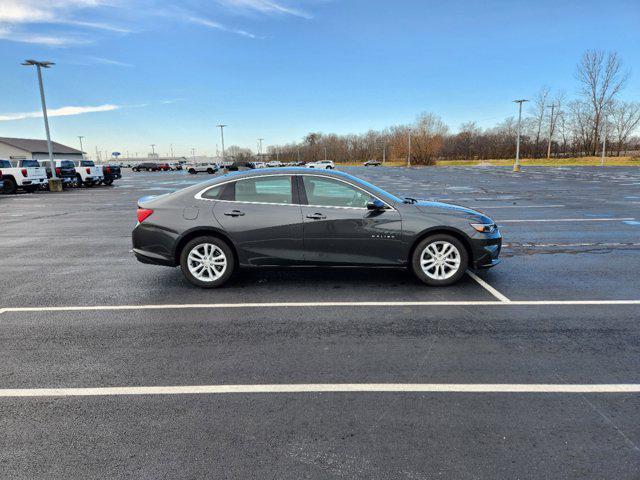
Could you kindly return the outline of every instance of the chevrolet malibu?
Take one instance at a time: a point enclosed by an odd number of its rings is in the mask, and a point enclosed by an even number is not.
[[[497,264],[502,240],[498,228],[492,219],[474,210],[449,204],[397,197],[372,184],[342,172],[296,168],[275,168],[231,173],[166,195],[139,199],[137,212],[138,222],[132,234],[134,256],[141,262],[181,268],[188,281],[199,287],[210,288],[222,286],[239,268],[306,266],[394,267],[409,269],[426,285],[445,286],[458,282],[468,268],[488,268]]]

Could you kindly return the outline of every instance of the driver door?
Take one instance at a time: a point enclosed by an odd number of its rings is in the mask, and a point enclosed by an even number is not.
[[[298,176],[297,180],[301,192],[303,225],[303,247],[305,263],[335,265],[397,265],[403,262],[400,256],[400,246],[402,227],[400,213],[391,207],[380,210],[367,210],[367,203],[376,198],[370,193],[351,184],[331,177],[310,174]]]

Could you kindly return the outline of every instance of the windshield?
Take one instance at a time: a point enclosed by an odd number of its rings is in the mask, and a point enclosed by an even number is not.
[[[403,203],[403,199],[400,198],[368,182],[358,178],[357,181],[362,185],[366,186],[368,189],[377,194],[398,203]]]

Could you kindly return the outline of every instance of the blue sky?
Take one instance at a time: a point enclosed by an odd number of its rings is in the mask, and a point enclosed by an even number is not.
[[[51,60],[58,64],[44,74],[49,107],[57,116],[50,118],[53,139],[75,146],[77,135],[85,135],[85,150],[116,151],[146,154],[152,142],[163,155],[172,143],[175,153],[214,153],[219,140],[218,123],[227,123],[224,143],[256,148],[256,138],[265,138],[265,145],[298,140],[310,131],[354,133],[412,121],[421,111],[433,111],[455,130],[463,121],[476,120],[482,126],[491,126],[514,112],[513,98],[530,97],[544,84],[573,96],[577,88],[574,73],[577,60],[585,49],[616,50],[633,73],[622,97],[640,101],[640,1],[557,1],[305,0],[191,0],[176,2],[161,0],[0,0],[0,75],[3,81],[0,102],[0,136],[43,137],[42,119],[34,116],[40,107],[34,68],[19,65],[26,58]]]

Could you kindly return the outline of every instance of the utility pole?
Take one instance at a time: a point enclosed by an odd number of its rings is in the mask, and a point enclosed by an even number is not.
[[[155,147],[156,145],[154,144],[149,145],[151,146],[152,150],[152,157],[155,158]]]
[[[521,125],[522,107],[522,103],[530,101],[525,99],[520,99],[512,101],[519,104],[519,113],[517,127],[516,155],[515,164],[514,162],[513,171],[516,172],[520,172],[520,141]]]
[[[547,106],[551,108],[551,114],[549,130],[548,143],[547,155],[547,159],[550,159],[551,151],[551,144],[554,126],[554,110],[556,106],[555,104],[550,104],[552,105]]]
[[[53,153],[49,127],[46,103],[41,68],[49,68],[56,63],[48,61],[25,60],[21,65],[30,66],[36,66],[43,114],[47,141],[48,153],[51,169],[51,180],[49,183],[50,191],[62,192],[62,187],[61,181],[57,176],[53,159]]]
[[[408,150],[407,163],[407,167],[411,167],[411,130],[409,130],[408,133]]]
[[[171,158],[173,161],[174,157],[173,144],[170,144]]]
[[[607,126],[607,118],[606,113],[603,112],[603,132],[602,145],[601,162],[601,166],[604,167],[605,165],[606,146]]]
[[[259,143],[259,156],[261,162],[262,160],[262,145],[264,138],[260,138],[258,139]]]
[[[99,151],[97,145],[95,148],[96,156],[95,161],[96,165],[99,161]]]
[[[221,132],[221,136],[222,154],[222,160],[224,163],[225,159],[225,155],[224,138],[223,128],[227,126],[226,124],[218,124],[217,127],[219,127]]]
[[[85,137],[83,136],[78,136],[79,141],[80,145],[80,149],[82,156],[83,159],[85,159],[85,157],[83,149],[83,144],[82,139]]]

